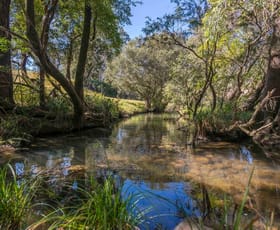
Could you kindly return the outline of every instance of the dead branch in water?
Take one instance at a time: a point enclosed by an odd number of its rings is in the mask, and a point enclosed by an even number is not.
[[[273,121],[260,127],[259,128],[250,130],[250,126],[251,127],[257,123],[257,117],[261,111],[265,106],[270,101],[278,97],[272,97],[273,94],[275,90],[273,90],[269,92],[268,93],[264,99],[259,103],[255,110],[250,119],[247,123],[243,124],[241,124],[237,122],[228,129],[227,131],[231,131],[237,128],[239,129],[246,134],[251,137],[255,136],[258,133],[268,128],[272,128],[275,123],[278,123],[280,115],[280,111],[279,110]],[[260,122],[265,122],[264,120]]]

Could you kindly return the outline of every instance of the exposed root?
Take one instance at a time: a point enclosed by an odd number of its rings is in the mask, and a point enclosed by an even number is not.
[[[267,107],[272,108],[278,104],[279,97],[273,97],[274,89],[267,94],[267,95],[259,104],[248,122],[244,124],[237,122],[226,130],[229,132],[238,129],[247,135],[251,137],[258,144],[262,147],[269,148],[273,148],[280,149],[280,107],[274,117],[266,117],[265,116],[263,120],[259,120],[259,115],[265,111],[269,111]]]

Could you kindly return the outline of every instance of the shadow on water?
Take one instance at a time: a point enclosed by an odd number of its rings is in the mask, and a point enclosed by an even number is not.
[[[138,212],[144,212],[146,221],[140,227],[144,229],[172,229],[186,216],[204,218],[210,209],[222,206],[224,194],[229,194],[235,203],[240,203],[245,190],[251,167],[255,167],[254,175],[251,182],[249,198],[249,206],[258,211],[262,216],[275,211],[275,224],[279,227],[280,199],[279,191],[280,187],[280,167],[279,163],[268,158],[253,145],[249,143],[235,144],[223,142],[210,142],[200,143],[195,149],[191,149],[186,143],[185,133],[178,131],[174,118],[170,119],[170,115],[157,115],[149,114],[132,117],[117,124],[110,134],[99,130],[92,130],[65,136],[59,136],[39,139],[29,151],[17,153],[15,158],[9,158],[18,176],[27,175],[35,175],[42,170],[46,170],[51,176],[51,183],[59,186],[62,178],[70,177],[73,181],[73,188],[77,188],[79,184],[78,179],[81,175],[94,175],[100,178],[112,171],[122,186],[122,194],[125,199],[133,193],[138,200],[137,205]]]

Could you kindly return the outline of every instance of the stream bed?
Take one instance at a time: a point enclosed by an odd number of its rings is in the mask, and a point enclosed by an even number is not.
[[[240,203],[246,188],[250,174],[253,170],[253,177],[250,185],[249,202],[250,209],[255,211],[261,217],[269,217],[273,214],[273,226],[280,227],[280,162],[269,158],[252,143],[202,142],[194,149],[187,145],[186,136],[184,132],[179,131],[175,121],[171,115],[160,115],[148,114],[131,117],[116,124],[111,132],[101,129],[95,129],[67,135],[44,138],[38,138],[29,150],[20,152],[13,156],[11,162],[16,171],[17,175],[30,174],[35,175],[41,170],[53,170],[53,183],[58,183],[59,178],[71,176],[73,183],[73,188],[79,186],[73,171],[84,171],[88,175],[102,176],[110,174],[121,188],[123,198],[125,199],[131,195],[137,200],[137,208],[133,212],[144,213],[145,221],[138,227],[142,229],[172,229],[186,217],[193,218],[203,218],[210,210],[207,199],[211,204],[211,210],[217,210],[226,196],[230,196],[233,202]]]

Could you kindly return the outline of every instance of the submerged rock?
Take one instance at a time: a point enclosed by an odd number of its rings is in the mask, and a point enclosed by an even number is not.
[[[2,144],[4,145],[0,145],[0,154],[10,154],[15,152],[16,151],[16,147],[15,149],[12,145],[6,144]]]

